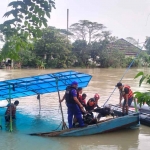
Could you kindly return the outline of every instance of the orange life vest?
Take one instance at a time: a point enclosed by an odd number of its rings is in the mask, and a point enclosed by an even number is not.
[[[122,90],[120,92],[124,98],[125,100],[125,93],[124,89],[127,88],[129,89],[128,99],[132,98],[133,97],[133,93],[132,90],[131,90],[129,85],[124,85]]]

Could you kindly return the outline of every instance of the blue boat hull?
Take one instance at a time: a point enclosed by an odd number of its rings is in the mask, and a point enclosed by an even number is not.
[[[48,137],[59,136],[63,137],[68,136],[83,136],[95,134],[107,132],[115,130],[124,128],[128,128],[136,126],[139,124],[139,115],[138,113],[134,113],[134,114],[121,117],[111,119],[92,125],[90,125],[86,127],[82,128],[77,128],[64,130],[53,132],[41,133],[37,133],[31,134],[29,135],[46,136]]]

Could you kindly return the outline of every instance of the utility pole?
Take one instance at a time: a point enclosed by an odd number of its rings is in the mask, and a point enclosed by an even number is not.
[[[137,41],[137,47],[139,47],[139,38]]]
[[[68,41],[68,33],[69,21],[69,9],[67,9],[67,43]]]

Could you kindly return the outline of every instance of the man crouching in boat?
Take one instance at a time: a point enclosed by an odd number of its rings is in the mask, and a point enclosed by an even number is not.
[[[66,91],[65,95],[66,99],[66,103],[68,108],[68,118],[69,128],[73,128],[73,115],[75,116],[79,123],[80,128],[81,127],[84,127],[85,126],[82,118],[81,110],[85,111],[83,110],[83,106],[82,105],[77,98],[77,90],[78,84],[75,80],[74,82],[72,82],[70,89]]]
[[[86,107],[85,107],[87,112],[88,112],[84,117],[84,121],[88,124],[92,124],[97,122],[97,121],[96,117],[95,119],[93,113],[95,109],[96,108],[100,108],[98,105],[98,101],[100,98],[99,94],[96,93],[93,98],[90,98],[87,103]]]
[[[116,87],[118,87],[120,94],[120,99],[119,104],[121,107],[121,102],[124,97],[124,100],[122,110],[123,115],[125,115],[125,112],[127,116],[128,114],[128,108],[131,104],[133,100],[133,93],[131,89],[130,90],[130,86],[126,85],[122,85],[122,83],[118,82],[120,83],[117,83]]]
[[[90,122],[84,121],[88,124],[93,124],[98,122],[96,121],[99,121],[101,117],[106,117],[104,116],[110,115],[114,117],[114,112],[108,107],[99,107],[98,105],[98,101],[100,98],[99,94],[96,93],[93,98],[90,98],[87,103],[86,110],[89,112],[88,115],[91,116],[91,119],[84,119],[89,121]],[[94,112],[98,113],[97,117],[95,119],[93,113]]]
[[[16,107],[18,106],[19,102],[20,101],[16,100],[13,105],[13,103],[7,105],[7,109],[5,113],[5,121],[8,122],[10,121],[10,110],[12,113],[12,119],[16,119]]]
[[[94,110],[95,107],[99,108],[98,103],[98,101],[100,98],[99,94],[96,93],[93,98],[90,98],[87,103],[86,109],[87,111],[91,111]]]

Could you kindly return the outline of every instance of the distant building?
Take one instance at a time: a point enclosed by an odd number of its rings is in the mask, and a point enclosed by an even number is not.
[[[125,57],[134,57],[143,49],[141,49],[138,47],[129,42],[124,39],[118,39],[120,40],[115,40],[117,41],[113,42],[110,44],[109,45],[107,48],[108,48],[108,52],[110,53],[114,50],[118,50],[125,54]]]

